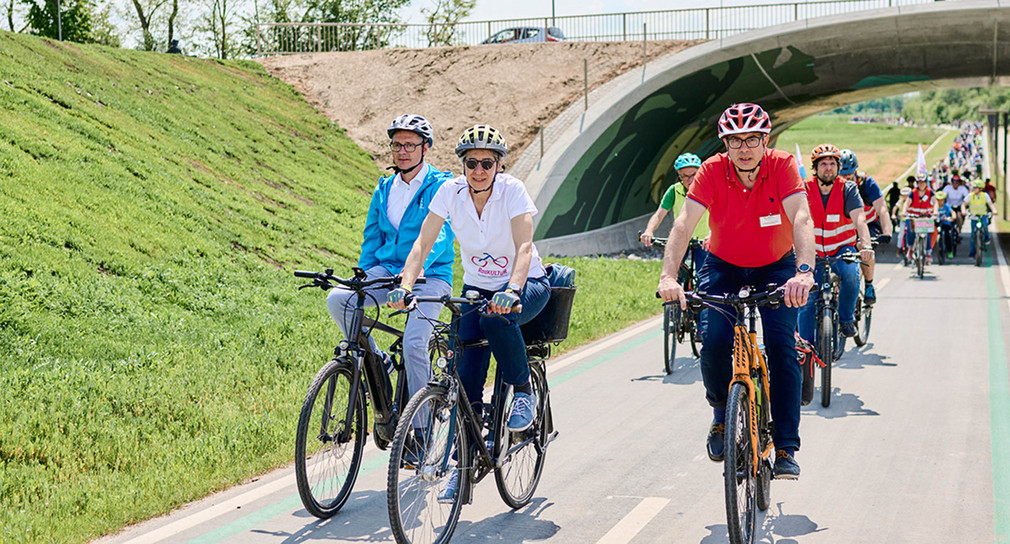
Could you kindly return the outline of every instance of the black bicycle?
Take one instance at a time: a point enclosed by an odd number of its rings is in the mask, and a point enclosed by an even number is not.
[[[526,431],[512,432],[507,429],[507,408],[511,403],[511,387],[496,373],[491,403],[484,405],[482,417],[477,416],[471,406],[456,371],[462,350],[488,344],[485,338],[461,343],[455,333],[455,325],[465,311],[482,311],[488,303],[471,291],[466,298],[448,297],[417,298],[418,301],[440,301],[452,313],[451,322],[436,321],[434,336],[454,347],[436,360],[436,375],[428,385],[414,395],[404,410],[391,449],[387,481],[387,502],[393,536],[399,544],[448,543],[456,526],[462,506],[471,502],[474,485],[492,472],[500,495],[509,508],[520,508],[531,500],[542,474],[547,447],[558,434],[554,429],[546,371],[551,345],[566,337],[571,298],[567,301],[569,312],[564,314],[563,333],[559,327],[545,337],[529,333],[536,325],[523,325],[530,370],[530,381],[536,400],[534,423]],[[457,483],[453,492],[446,493],[454,474]],[[549,306],[556,301],[553,297],[541,315],[554,313]]]
[[[700,357],[700,348],[702,343],[700,321],[700,311],[696,312],[690,308],[686,311],[682,311],[678,305],[664,305],[663,321],[664,341],[664,369],[667,374],[672,374],[675,368],[676,353],[677,345],[687,339],[690,343],[694,358]],[[702,241],[692,237],[678,272],[678,281],[685,291],[694,291],[697,287],[698,271],[693,257],[695,249],[702,247]],[[668,238],[653,238],[652,243],[659,247],[665,247]]]
[[[376,302],[368,288],[394,287],[399,283],[399,278],[380,278],[368,280],[363,269],[355,267],[351,278],[345,279],[334,276],[332,268],[322,272],[295,271],[294,276],[313,280],[298,288],[317,287],[327,291],[338,284],[354,292],[357,298],[348,330],[359,332],[338,344],[334,351],[334,357],[317,372],[306,394],[297,425],[295,444],[295,471],[299,495],[307,511],[319,518],[328,518],[336,514],[348,499],[360,469],[366,436],[367,416],[366,406],[370,398],[374,422],[374,440],[377,447],[384,450],[393,440],[398,418],[408,399],[406,375],[403,371],[402,331],[364,315],[367,298]],[[396,337],[389,349],[393,370],[398,373],[395,392],[381,353],[374,352],[368,340],[373,330],[384,331]]]
[[[986,245],[984,241],[986,233],[983,228],[983,218],[989,215],[988,213],[979,215],[975,214],[970,215],[970,220],[972,228],[972,245],[971,249],[974,254],[974,260],[975,266],[982,267]]]
[[[825,281],[819,286],[815,300],[816,313],[815,322],[815,349],[823,365],[821,369],[821,404],[825,407],[830,406],[831,394],[832,364],[841,357],[844,347],[844,342],[840,333],[838,303],[841,281],[839,275],[832,270],[831,264],[838,260],[854,263],[860,263],[861,259],[858,253],[847,253],[835,256],[817,257],[817,267],[823,269],[827,275]],[[863,311],[857,299],[857,312]],[[804,379],[811,379],[804,373]]]

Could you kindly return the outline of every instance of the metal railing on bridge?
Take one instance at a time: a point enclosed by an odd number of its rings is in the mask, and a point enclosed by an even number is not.
[[[881,8],[927,3],[934,0],[825,0],[818,1],[618,13],[610,14],[460,22],[453,24],[361,24],[339,23],[261,23],[257,28],[257,56],[265,56],[296,53],[365,50],[397,47],[420,48],[438,46],[555,41],[560,30],[565,40],[584,41],[705,40],[723,38],[750,30],[806,19]]]

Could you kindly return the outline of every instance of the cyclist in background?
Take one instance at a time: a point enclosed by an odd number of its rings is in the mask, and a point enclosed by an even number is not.
[[[858,172],[858,158],[850,149],[841,150],[839,176],[846,181],[854,181],[864,206],[865,220],[871,237],[876,237],[879,244],[886,244],[890,242],[893,230],[893,226],[883,194],[879,186],[875,180],[864,172]],[[864,278],[864,300],[871,305],[876,301],[875,290],[873,286],[875,264],[872,251],[869,259],[863,258],[862,270]]]
[[[965,204],[967,209],[967,213],[973,216],[980,216],[984,235],[984,244],[990,244],[990,236],[988,231],[989,219],[987,212],[996,213],[996,209],[992,200],[984,190],[985,182],[980,179],[976,179],[972,184],[972,191]],[[976,228],[976,224],[972,220],[972,239],[974,239]],[[974,257],[976,249],[973,242],[970,252],[970,257]]]
[[[812,227],[803,182],[792,154],[767,147],[771,126],[770,116],[757,104],[743,103],[729,106],[718,120],[718,135],[728,149],[707,159],[696,174],[683,209],[676,219],[665,252],[657,293],[666,301],[677,301],[686,310],[686,297],[676,277],[693,230],[705,212],[709,212],[710,254],[702,270],[699,289],[714,295],[737,292],[746,285],[761,288],[770,283],[784,287],[785,303],[777,308],[764,307],[760,309],[772,387],[770,397],[775,428],[773,439],[777,449],[774,471],[777,478],[798,479],[801,470],[794,456],[800,445],[799,429],[801,390],[801,376],[795,343],[797,309],[805,304],[813,282],[814,247]],[[708,403],[713,407],[714,419],[707,438],[708,457],[717,462],[724,460],[726,404],[732,373],[734,323],[720,312],[702,312],[701,370]]]
[[[492,352],[504,382],[512,386],[514,395],[507,427],[516,432],[529,428],[533,422],[537,400],[529,379],[530,373],[525,344],[519,327],[534,318],[546,305],[551,293],[546,271],[533,241],[532,216],[537,210],[522,181],[504,172],[504,160],[508,152],[506,141],[496,129],[485,125],[477,125],[463,131],[455,150],[463,165],[463,175],[443,185],[431,202],[429,211],[404,267],[401,287],[390,292],[386,302],[391,307],[401,310],[421,270],[423,259],[448,220],[459,244],[464,273],[463,293],[474,290],[490,302],[487,315],[465,310],[459,321],[458,337],[461,343],[485,337],[489,346],[464,348],[456,371],[477,418],[483,413],[483,392]],[[458,487],[458,473],[454,472],[438,497],[441,502],[451,501]],[[510,312],[516,303],[523,305],[521,313]]]
[[[812,220],[817,257],[834,256],[855,251],[858,245],[863,261],[871,259],[873,252],[864,212],[863,202],[855,182],[845,180],[837,175],[841,155],[838,149],[830,144],[822,144],[812,149],[811,160],[815,174],[806,184],[806,194]],[[833,271],[839,275],[841,282],[838,303],[838,310],[840,330],[845,337],[855,336],[856,332],[854,313],[859,291],[859,265],[841,260],[830,263]],[[816,344],[814,336],[816,305],[816,297],[811,297],[799,311],[798,326],[800,336],[812,344]],[[822,285],[825,281],[827,272],[819,263],[815,272],[815,282]]]
[[[395,175],[381,178],[373,193],[366,220],[358,266],[365,270],[368,278],[389,277],[400,274],[428,211],[428,206],[441,186],[451,179],[451,174],[434,169],[425,162],[425,155],[433,143],[433,130],[429,122],[420,115],[406,114],[394,119],[387,130]],[[411,396],[429,381],[431,374],[428,346],[433,327],[427,320],[408,318],[404,330],[403,344],[408,390]],[[452,231],[446,226],[437,231],[437,239],[425,256],[423,266],[427,282],[419,287],[419,294],[426,296],[440,296],[451,293],[452,267],[454,256]],[[348,327],[353,314],[356,298],[354,291],[337,286],[327,294],[327,308],[347,338],[351,337]],[[440,303],[425,303],[421,309],[428,315],[437,315],[442,307]],[[385,298],[387,289],[371,289],[380,301]],[[384,354],[387,370],[392,371],[390,358]],[[369,340],[375,352],[382,353],[370,336]],[[366,304],[375,304],[376,300],[366,299]]]
[[[914,217],[928,217],[937,215],[937,207],[933,192],[928,187],[928,180],[924,177],[917,177],[916,182],[916,187],[904,202],[901,215],[905,218],[905,247],[911,260],[911,250],[915,238],[915,234],[912,222]],[[932,255],[932,236],[926,238],[926,262],[930,262]]]
[[[947,202],[948,198],[944,190],[939,190],[936,196],[938,204],[938,217],[940,224],[940,239],[942,242],[942,246],[941,250],[946,250],[948,259],[955,257],[956,247],[954,243],[954,233],[953,231],[956,218],[954,211],[950,204]]]
[[[654,232],[672,209],[676,208],[674,215],[678,215],[683,206],[692,181],[702,163],[699,157],[692,153],[684,153],[677,158],[674,164],[680,183],[675,183],[667,189],[656,211],[650,218],[645,230],[639,238],[647,247],[651,246]],[[703,247],[697,247],[693,252],[695,271],[701,270],[708,252]],[[707,218],[703,218],[693,232],[695,238],[704,239],[709,233]]]
[[[951,176],[950,182],[942,188],[946,194],[948,203],[954,211],[955,215],[955,233],[959,233],[962,227],[964,219],[964,201],[970,195],[970,190],[966,187],[958,173],[954,171]]]

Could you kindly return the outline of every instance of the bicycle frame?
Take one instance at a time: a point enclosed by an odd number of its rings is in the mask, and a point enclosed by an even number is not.
[[[747,388],[749,401],[749,412],[751,441],[752,475],[757,478],[760,467],[760,459],[770,456],[773,444],[769,441],[765,449],[761,451],[758,420],[758,403],[757,394],[754,387],[754,373],[761,381],[761,391],[770,391],[767,364],[763,354],[758,347],[756,331],[756,309],[747,308],[747,327],[740,323],[734,326],[735,335],[733,360],[734,370],[734,375],[730,383],[730,389],[734,383],[741,383]],[[768,403],[763,407],[770,412],[770,399],[762,399]]]

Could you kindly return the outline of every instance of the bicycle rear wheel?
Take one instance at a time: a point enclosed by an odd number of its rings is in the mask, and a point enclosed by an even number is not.
[[[736,383],[731,386],[726,409],[726,423],[724,473],[725,491],[729,539],[732,544],[749,544],[753,541],[756,525],[756,480],[753,473],[753,468],[748,391],[742,383]]]
[[[833,316],[830,312],[825,311],[820,323],[818,334],[817,352],[825,366],[821,370],[821,403],[823,407],[829,407],[831,398],[831,373],[834,356],[834,348],[833,344],[834,334],[834,329]]]
[[[981,267],[983,262],[983,254],[984,250],[982,228],[980,223],[975,230],[975,234],[973,238],[975,261],[975,266]]]
[[[447,485],[454,471],[470,465],[466,433],[463,429],[457,398],[450,398],[445,388],[440,386],[427,386],[415,395],[405,409],[397,428],[390,457],[387,476],[387,505],[392,533],[399,544],[441,544],[449,541],[457,524],[463,502],[463,473],[458,473],[456,492],[451,499],[440,501],[439,496]]]
[[[495,425],[498,437],[492,457],[498,460],[498,466],[494,472],[495,481],[501,498],[509,507],[516,509],[526,505],[531,499],[542,475],[546,451],[546,442],[548,438],[548,422],[546,414],[549,403],[549,393],[545,376],[541,365],[530,365],[530,382],[537,399],[536,418],[533,425],[529,429],[519,432],[509,432],[507,425],[509,400],[512,394],[502,395],[508,397],[497,407],[499,412]]]
[[[307,511],[317,517],[326,519],[337,513],[347,500],[355,482],[362,460],[366,416],[363,385],[359,386],[358,393],[353,401],[349,399],[353,365],[348,358],[333,359],[317,373],[306,395],[297,425],[295,447],[295,469],[297,486],[301,500]],[[354,405],[350,411],[351,421],[347,421],[348,406],[352,401]]]
[[[681,310],[675,305],[666,305],[664,308],[664,322],[663,326],[664,334],[664,369],[666,374],[670,374],[674,371],[677,342],[674,335],[676,325],[675,312],[674,307],[678,313]]]

